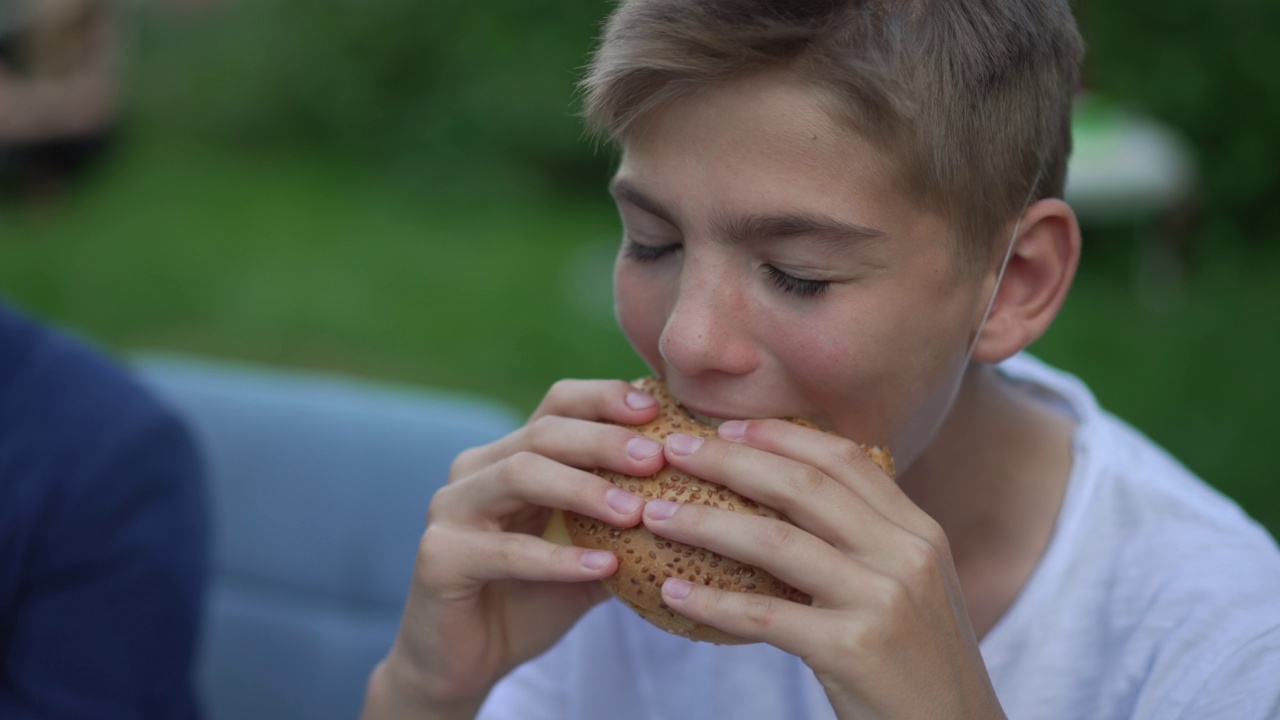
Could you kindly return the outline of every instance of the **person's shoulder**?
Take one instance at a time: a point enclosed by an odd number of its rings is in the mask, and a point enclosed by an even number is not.
[[[0,356],[0,414],[11,433],[24,429],[55,432],[67,441],[107,433],[126,431],[133,426],[170,420],[170,413],[122,364],[94,344],[65,330],[32,319],[0,303],[0,347],[5,350]]]
[[[83,498],[71,506],[84,508],[108,503],[106,498],[125,497],[158,480],[172,488],[196,486],[200,468],[196,443],[185,423],[137,380],[125,366],[87,340],[66,331],[35,320],[0,304],[0,403],[0,494],[29,509],[54,498]]]
[[[1090,551],[1090,561],[1114,567],[1117,582],[1131,593],[1149,594],[1148,599],[1160,598],[1160,603],[1135,603],[1150,609],[1169,602],[1208,607],[1242,603],[1251,598],[1280,615],[1280,604],[1267,601],[1269,592],[1280,598],[1280,550],[1267,530],[1245,513],[1240,506],[1189,469],[1143,433],[1098,405],[1082,380],[1024,355],[1001,369],[1013,378],[1032,385],[1075,417],[1074,468],[1058,529],[1059,535],[1069,536],[1077,546],[1106,550],[1105,556]]]
[[[1237,668],[1262,648],[1280,659],[1280,549],[1269,533],[1231,500],[1134,427],[1099,406],[1082,380],[1030,358],[1022,357],[1000,369],[1076,419],[1072,470],[1050,546],[1025,599],[1019,627],[1051,647],[1067,648],[1080,655],[1090,654],[1101,686],[1127,686],[1128,702],[1159,709],[1134,713],[1134,717],[1178,717],[1170,707],[1219,692],[1200,689],[1223,668]]]
[[[164,507],[193,520],[202,513],[203,470],[195,440],[179,416],[160,402],[120,363],[88,341],[0,305],[0,438],[0,525],[12,533],[63,532],[65,537],[107,536],[119,518],[138,514],[143,506]]]

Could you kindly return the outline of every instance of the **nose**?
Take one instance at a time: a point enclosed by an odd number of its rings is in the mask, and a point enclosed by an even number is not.
[[[700,269],[692,262],[686,261],[672,308],[659,339],[659,351],[664,361],[671,370],[689,378],[710,372],[732,375],[746,375],[756,368],[758,355],[750,330],[750,301],[741,284],[711,269]]]

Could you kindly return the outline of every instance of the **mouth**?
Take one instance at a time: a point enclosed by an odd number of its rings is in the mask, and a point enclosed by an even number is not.
[[[679,406],[692,417],[699,422],[717,428],[723,423],[731,420],[743,418],[742,416],[726,415],[719,415],[711,413],[702,408],[691,406],[682,402],[678,402]]]
[[[754,418],[780,418],[800,421],[804,423],[808,423],[824,431],[831,431],[825,424],[811,421],[803,417],[787,414],[742,414],[714,415],[679,401],[679,406],[695,420],[706,425],[717,428],[722,424],[731,420],[748,420]]]
[[[695,412],[686,408],[690,415],[696,420],[701,423],[709,426],[718,428],[722,423],[727,420],[710,416]]]

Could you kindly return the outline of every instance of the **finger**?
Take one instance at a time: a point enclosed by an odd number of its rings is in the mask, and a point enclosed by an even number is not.
[[[940,552],[949,553],[949,545],[945,534],[935,520],[916,505],[902,490],[894,478],[885,473],[858,443],[829,433],[820,433],[782,420],[753,420],[726,424],[720,430],[722,437],[726,435],[743,444],[790,458],[816,468],[848,487],[885,517],[911,533],[926,540]]]
[[[434,562],[419,563],[425,574],[423,580],[428,587],[443,590],[453,587],[463,589],[487,582],[506,579],[530,581],[579,582],[602,579],[617,570],[617,558],[612,552],[557,545],[527,534],[492,532],[439,525],[428,527],[423,539],[423,553],[433,558]]]
[[[626,425],[640,425],[657,417],[658,403],[653,397],[620,380],[585,380],[568,379],[555,382],[532,415],[531,420],[550,415],[555,415],[590,420],[601,420]]]
[[[859,443],[836,435],[808,428],[784,420],[766,419],[726,422],[719,429],[719,438],[792,459],[818,469],[855,491],[873,507],[888,517],[894,517],[903,510],[903,503],[911,504],[894,479],[888,476],[869,456]]]
[[[805,657],[814,645],[813,637],[822,633],[823,610],[756,593],[723,590],[689,582],[678,578],[668,578],[662,585],[662,600],[674,611],[697,622],[713,627],[745,639],[767,643],[793,655]]]
[[[621,381],[562,380],[553,385],[528,423],[518,430],[490,444],[471,449],[459,455],[451,471],[451,481],[465,476],[520,450],[539,450],[530,445],[530,439],[545,439],[556,418],[586,421],[615,423],[619,425],[640,425],[651,421],[658,413],[658,403],[649,395]],[[591,447],[590,438],[571,434],[568,449],[579,450]],[[609,468],[629,474],[654,474],[659,467]],[[561,460],[578,467],[594,467],[586,460],[576,461],[560,455]],[[635,433],[620,434],[616,430],[614,436],[630,439]],[[562,426],[571,429],[576,426]]]
[[[709,438],[700,443],[690,437],[673,434],[667,438],[667,458],[673,466],[696,477],[725,486],[765,506],[778,511],[800,526],[844,552],[870,554],[884,550],[901,530],[855,491],[813,466],[741,443]]]
[[[643,501],[637,496],[624,490],[595,474],[567,466],[542,455],[530,452],[519,452],[462,481],[445,486],[433,497],[428,514],[428,524],[447,523],[461,525],[495,527],[505,517],[537,507],[567,510],[589,516],[619,527],[632,527],[639,523]]]
[[[606,469],[633,476],[643,477],[657,473],[665,464],[661,444],[637,434],[634,430],[625,427],[552,415],[539,418],[489,446],[486,454],[491,456],[485,465],[495,463],[520,452],[530,452],[542,455],[569,466],[584,469]]]
[[[708,550],[763,569],[782,581],[811,596],[821,605],[841,605],[857,593],[859,581],[865,572],[865,567],[824,540],[784,520],[746,514],[694,504],[684,505],[661,500],[651,500],[646,504],[643,519],[646,528],[661,537]]]

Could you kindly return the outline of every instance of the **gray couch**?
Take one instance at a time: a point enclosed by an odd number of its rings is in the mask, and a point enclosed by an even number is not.
[[[313,374],[209,362],[178,356],[142,355],[133,362],[145,382],[190,422],[209,466],[215,532],[213,573],[198,674],[208,720],[352,719],[358,715],[368,673],[389,647],[397,626],[429,500],[445,479],[453,457],[462,449],[496,439],[519,424],[516,415],[506,407],[477,398]]]

